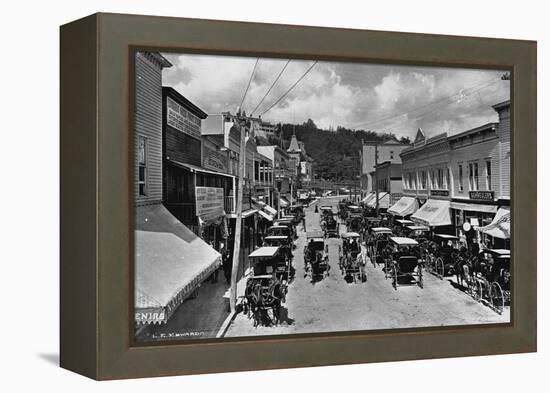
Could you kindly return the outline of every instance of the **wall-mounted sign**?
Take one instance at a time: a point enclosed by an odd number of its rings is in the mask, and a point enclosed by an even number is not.
[[[207,169],[211,169],[220,172],[224,173],[228,173],[228,164],[227,155],[203,143],[203,167]]]
[[[166,323],[166,314],[164,308],[147,308],[145,309],[140,309],[135,312],[135,322],[139,324],[151,324]]]
[[[224,192],[223,188],[205,187],[196,187],[196,214],[201,220],[206,222],[217,219],[224,214]]]
[[[465,222],[464,224],[463,222],[463,230],[466,232],[470,231],[471,227],[471,226],[469,222]]]
[[[201,136],[201,120],[196,116],[187,110],[170,97],[166,97],[166,123],[170,126],[195,138],[200,140]]]
[[[449,191],[447,190],[431,190],[430,193],[431,196],[449,196]]]
[[[494,199],[494,191],[470,191],[469,194],[470,199],[474,200],[493,201]]]

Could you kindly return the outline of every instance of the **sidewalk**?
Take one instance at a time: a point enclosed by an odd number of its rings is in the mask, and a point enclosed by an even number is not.
[[[201,338],[215,338],[229,314],[226,299],[224,299],[224,293],[228,290],[229,286],[226,282],[222,271],[220,270],[217,283],[212,283],[208,280],[202,283],[198,291],[198,296],[193,299],[189,298],[182,303],[174,313],[166,324],[162,325],[150,325],[135,338],[139,341],[174,340]]]

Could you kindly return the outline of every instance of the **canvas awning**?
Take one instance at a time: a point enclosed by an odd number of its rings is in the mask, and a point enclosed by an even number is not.
[[[378,195],[378,202],[379,208],[387,208],[389,207],[390,197],[389,193],[385,192],[379,192]],[[376,194],[374,194],[374,196],[367,202],[367,206],[371,208],[375,208],[376,206]]]
[[[290,207],[290,202],[285,198],[284,197],[280,197],[279,200],[279,205],[284,208],[288,207],[289,205]]]
[[[493,213],[493,214],[497,212],[497,206],[492,205],[480,204],[465,203],[459,202],[451,202],[451,208],[457,210],[470,211],[486,213]]]
[[[428,199],[425,204],[421,207],[411,216],[411,220],[417,223],[428,226],[443,226],[451,224],[450,207],[450,202],[446,200]]]
[[[221,255],[179,221],[161,204],[154,205],[138,206],[136,210],[135,241],[135,320],[136,324],[166,323],[174,311],[221,263]]]
[[[259,208],[259,212],[261,216],[271,221],[273,221],[274,218],[277,214],[277,210],[262,201],[256,200],[256,198],[252,198],[253,203]],[[269,218],[265,216],[270,216],[270,218]]]
[[[487,226],[475,228],[479,231],[487,234],[491,236],[503,239],[510,239],[510,210],[505,208],[499,208],[492,222]]]
[[[264,218],[269,221],[273,221],[275,217],[267,213],[262,210],[259,210],[258,212],[260,216]]]
[[[361,202],[366,204],[367,203],[368,203],[370,199],[374,197],[375,193],[373,192],[369,192],[361,201]]]
[[[388,213],[397,216],[404,217],[412,214],[417,211],[419,207],[416,198],[412,197],[401,197],[397,202],[388,209]]]

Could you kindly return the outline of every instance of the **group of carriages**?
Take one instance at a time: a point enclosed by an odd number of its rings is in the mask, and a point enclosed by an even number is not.
[[[296,247],[294,242],[297,238],[296,224],[301,221],[304,212],[300,205],[293,205],[289,211],[289,215],[284,215],[275,221],[273,225],[269,227],[263,240],[263,245],[249,254],[248,259],[252,269],[251,274],[246,280],[244,294],[241,305],[242,309],[254,322],[254,326],[262,325],[279,324],[281,317],[281,308],[286,299],[289,283],[295,278],[295,269],[293,265],[293,251]]]
[[[393,219],[390,225],[382,226],[383,218],[368,218],[366,222],[365,242],[367,254],[375,266],[382,265],[387,278],[391,278],[395,289],[400,282],[407,281],[423,287],[423,273],[427,271],[441,279],[452,276],[456,276],[457,285],[465,289],[475,299],[489,305],[498,313],[502,313],[504,307],[510,304],[510,251],[506,249],[483,249],[478,252],[469,250],[457,236],[441,233],[433,233],[430,228],[406,219]]]

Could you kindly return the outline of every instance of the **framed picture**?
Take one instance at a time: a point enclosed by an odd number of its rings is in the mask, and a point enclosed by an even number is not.
[[[536,152],[536,42],[111,14],[96,14],[61,27],[61,366],[96,379],[107,379],[526,352],[536,351]]]

